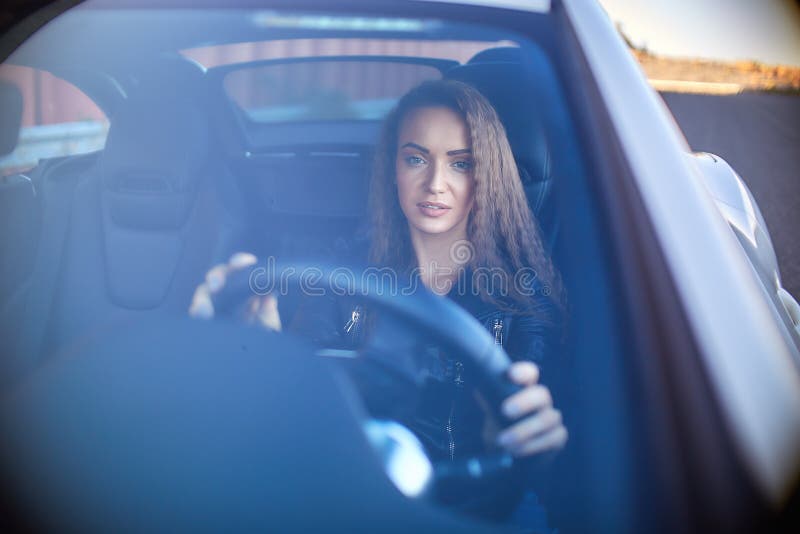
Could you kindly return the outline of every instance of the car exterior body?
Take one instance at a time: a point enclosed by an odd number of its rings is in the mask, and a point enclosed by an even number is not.
[[[606,64],[596,69],[596,76],[608,85],[605,94],[622,136],[626,137],[630,164],[640,160],[642,164],[637,173],[639,187],[645,203],[650,203],[656,228],[664,228],[661,240],[672,263],[671,268],[688,314],[702,314],[705,318],[693,320],[699,341],[708,347],[706,354],[715,354],[707,362],[711,376],[718,376],[719,395],[729,398],[729,417],[735,426],[754,426],[745,432],[754,441],[744,446],[754,463],[760,463],[763,468],[780,457],[774,451],[757,453],[756,436],[776,436],[787,421],[782,417],[797,405],[795,379],[792,369],[798,359],[794,333],[774,321],[776,305],[764,293],[777,293],[776,285],[765,289],[753,272],[755,262],[749,262],[719,212],[709,208],[715,198],[702,191],[714,178],[698,179],[698,169],[686,169],[686,158],[676,157],[676,153],[686,154],[688,149],[681,136],[675,134],[673,122],[663,119],[664,107],[652,91],[639,91],[636,100],[628,99],[623,87],[628,84],[645,85],[633,61],[625,61],[617,49],[618,64],[613,68]],[[771,383],[787,393],[780,405],[743,406],[750,403],[746,392],[753,383]],[[723,296],[734,286],[746,300],[743,305],[729,306],[723,311],[717,305],[730,297]],[[748,287],[722,278],[742,275],[746,270],[753,285]],[[587,34],[610,30],[608,26],[587,22]],[[611,57],[612,52],[600,47],[591,47],[598,62],[604,53]],[[761,325],[765,317],[771,317],[772,327],[744,328],[744,324]],[[755,429],[755,425],[768,425],[767,414],[775,414],[774,426]],[[742,183],[728,176],[727,187],[741,188]],[[682,205],[680,224],[671,209]],[[607,37],[601,41],[610,48],[619,42]],[[745,211],[744,202],[730,203],[718,198],[718,204],[737,204]],[[762,366],[762,358],[775,358],[774,364]],[[748,339],[739,339],[732,333],[746,331]],[[776,465],[771,470],[776,476],[784,469]],[[773,374],[768,378],[759,374],[767,369]],[[758,360],[758,371],[747,365]],[[576,9],[574,13],[579,22],[582,15]],[[795,447],[787,443],[786,454]],[[735,319],[727,313],[744,315]],[[662,219],[656,213],[663,208]],[[734,406],[734,398],[743,404]],[[766,242],[762,248],[772,248]]]

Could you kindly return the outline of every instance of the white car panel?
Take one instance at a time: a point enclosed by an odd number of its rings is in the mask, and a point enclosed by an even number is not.
[[[746,257],[701,181],[694,175],[682,156],[688,149],[662,102],[651,88],[602,8],[595,1],[567,0],[564,2],[621,142],[671,271],[722,409],[739,447],[762,490],[776,503],[784,499],[795,480],[791,477],[800,464],[800,378],[792,353],[797,350],[788,344],[773,319],[769,303]]]

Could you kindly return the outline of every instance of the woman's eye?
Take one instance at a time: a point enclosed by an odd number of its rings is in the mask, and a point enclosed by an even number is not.
[[[458,170],[466,172],[471,170],[473,165],[471,161],[461,160],[455,162],[451,165],[454,167]]]
[[[412,156],[406,156],[405,159],[406,163],[413,166],[417,166],[425,163],[425,160],[420,157],[415,155],[410,155]]]

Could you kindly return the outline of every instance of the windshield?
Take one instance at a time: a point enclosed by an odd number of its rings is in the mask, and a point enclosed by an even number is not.
[[[39,391],[53,401],[40,411],[11,411],[21,421],[43,418],[47,432],[68,432],[63,451],[44,461],[51,448],[23,431],[9,452],[33,440],[20,470],[3,458],[11,480],[40,468],[58,480],[41,495],[36,488],[20,497],[23,509],[106,509],[102,525],[124,516],[130,502],[147,502],[148,526],[174,512],[159,509],[189,487],[187,513],[267,501],[301,503],[339,516],[404,517],[432,525],[426,502],[461,520],[559,527],[573,502],[589,502],[604,476],[594,474],[592,493],[570,487],[564,503],[544,496],[563,492],[564,481],[595,459],[580,459],[584,440],[532,479],[510,457],[558,453],[568,440],[563,420],[593,426],[575,404],[572,355],[586,348],[574,329],[573,303],[585,297],[608,308],[591,322],[600,362],[611,353],[614,314],[603,264],[602,238],[587,194],[592,158],[574,78],[565,69],[564,23],[553,13],[478,8],[462,18],[459,6],[433,2],[383,13],[339,11],[321,3],[308,10],[114,8],[109,2],[87,3],[67,11],[33,35],[0,66],[0,78],[16,84],[24,98],[26,123],[16,151],[0,162],[8,172],[1,191],[8,221],[2,226],[3,318],[4,384],[11,391],[50,372],[67,373]],[[547,412],[548,445],[512,443],[490,424],[503,411],[497,372],[523,362],[520,388],[533,388],[540,403],[520,413]],[[618,481],[627,480],[625,427],[599,447]],[[75,472],[87,473],[86,492],[75,496],[66,491]],[[227,281],[239,291],[227,303],[215,292]],[[141,491],[149,478],[171,480],[151,493]],[[58,108],[57,135],[41,142]],[[247,267],[251,277],[236,287],[233,272]],[[268,520],[271,516],[255,508],[240,517]],[[255,291],[260,276],[271,277],[270,291]],[[614,372],[588,366],[578,370],[583,376]],[[339,488],[348,473],[358,473],[347,492]],[[614,414],[616,398],[601,409]]]

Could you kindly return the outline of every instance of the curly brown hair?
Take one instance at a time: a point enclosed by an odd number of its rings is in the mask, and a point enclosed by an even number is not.
[[[484,96],[467,84],[452,80],[438,80],[423,83],[403,96],[385,120],[382,135],[377,146],[370,186],[369,203],[371,218],[370,262],[374,265],[388,266],[409,274],[417,265],[416,255],[411,243],[408,224],[399,202],[395,179],[395,162],[397,155],[399,130],[403,120],[411,111],[426,107],[447,107],[462,117],[469,131],[471,143],[475,184],[473,206],[468,219],[467,234],[473,252],[467,266],[474,272],[478,269],[500,269],[510,278],[521,269],[528,268],[535,272],[539,290],[544,292],[561,311],[565,306],[565,297],[560,277],[545,251],[538,224],[531,213],[504,127],[495,110]],[[488,277],[472,277],[473,290],[485,301],[504,309],[521,312],[531,311],[531,296],[509,285],[510,292],[502,298],[490,290]]]

